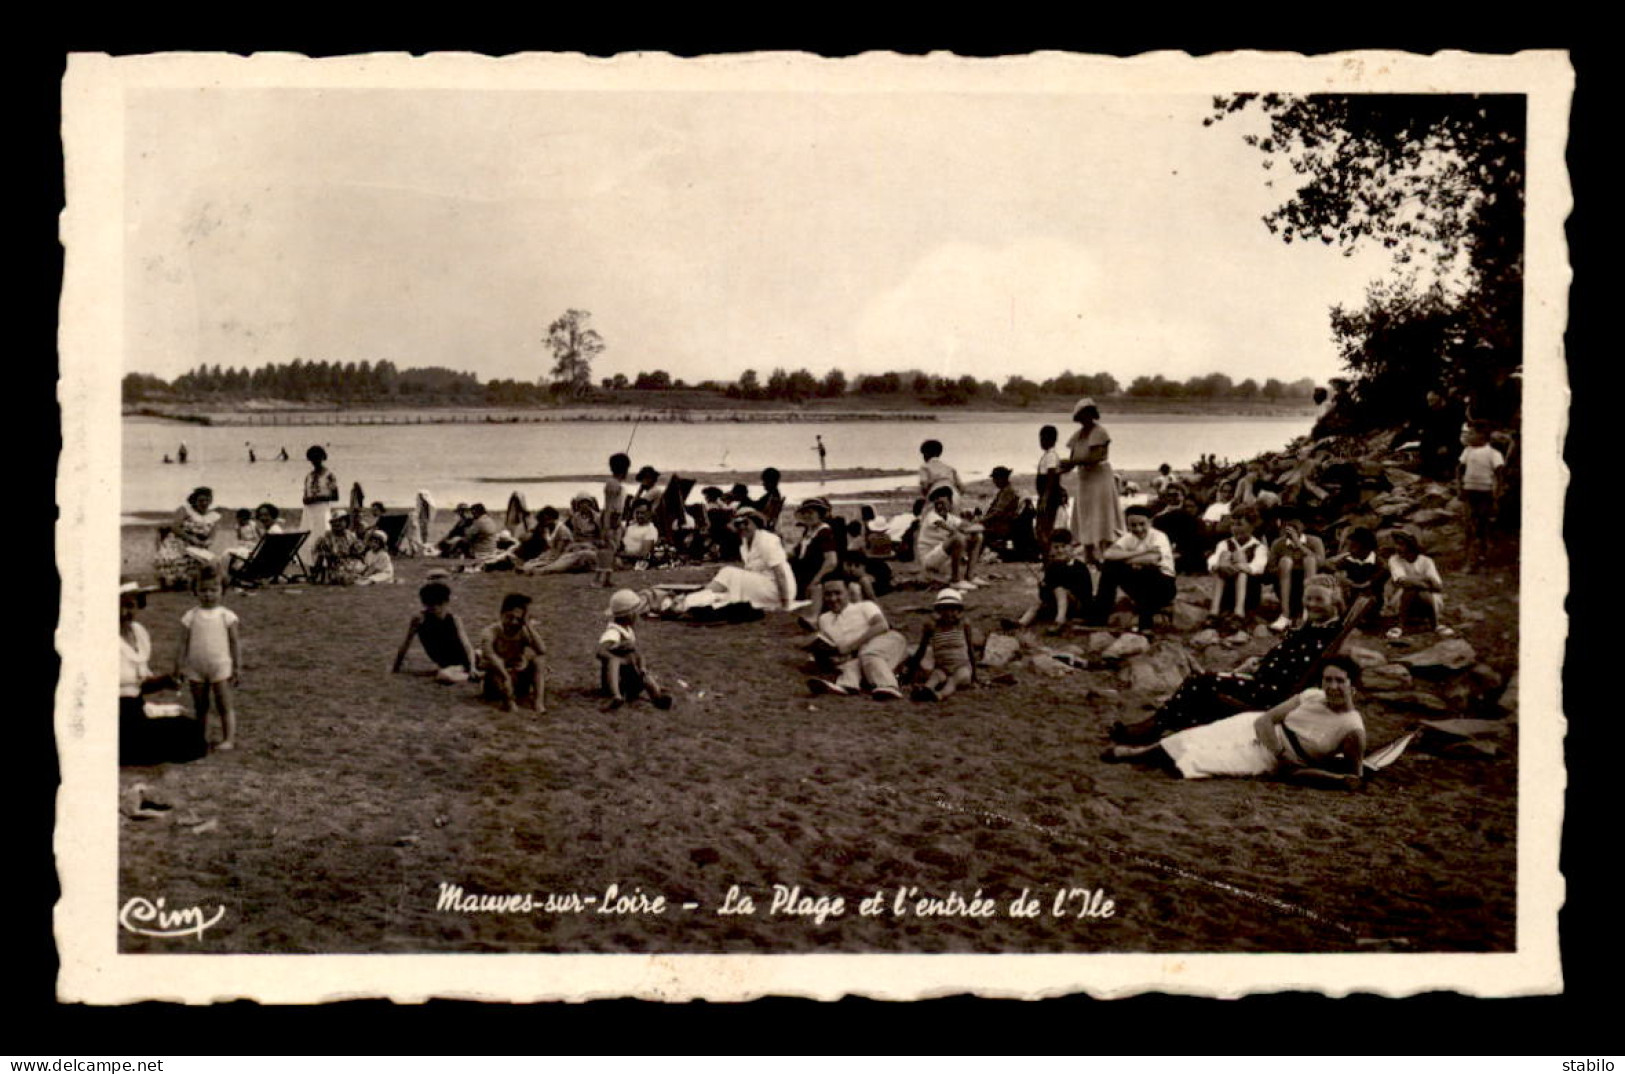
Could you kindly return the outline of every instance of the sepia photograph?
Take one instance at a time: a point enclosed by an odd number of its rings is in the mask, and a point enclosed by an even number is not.
[[[1564,475],[1568,60],[1557,51],[1507,56],[950,57],[675,56],[71,57],[63,91],[66,192],[62,356],[62,574],[58,937],[62,999],[420,997],[915,995],[946,986],[992,994],[1452,989],[1486,995],[1559,991]]]

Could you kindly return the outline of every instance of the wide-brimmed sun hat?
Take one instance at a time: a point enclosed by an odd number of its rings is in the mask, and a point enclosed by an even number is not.
[[[1008,478],[1013,474],[1010,468],[1001,465],[993,468],[990,472],[990,476],[994,478]]]
[[[937,595],[933,603],[933,607],[953,607],[964,608],[963,596],[958,590],[951,588],[943,588]]]
[[[1072,417],[1075,421],[1080,413],[1086,408],[1095,408],[1098,412],[1098,407],[1092,397],[1082,397],[1075,405],[1072,411]]]
[[[760,511],[750,507],[745,507],[737,510],[731,524],[736,525],[742,521],[750,521],[759,527],[766,528],[767,524],[766,518]]]
[[[807,499],[800,504],[798,510],[808,510],[817,511],[826,516],[830,514],[832,510],[830,502],[824,497],[818,496]]]
[[[613,618],[628,615],[636,614],[642,610],[645,604],[644,598],[635,591],[623,588],[615,592],[611,597],[606,610],[606,616]]]

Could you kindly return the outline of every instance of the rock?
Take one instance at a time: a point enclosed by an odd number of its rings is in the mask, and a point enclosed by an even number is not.
[[[1144,693],[1168,694],[1174,691],[1186,677],[1200,668],[1184,648],[1176,642],[1162,642],[1151,648],[1148,652],[1130,659],[1120,673],[1120,679],[1127,688]]]
[[[1191,638],[1191,645],[1204,647],[1218,644],[1221,639],[1216,629],[1208,628],[1200,631]]]
[[[1251,636],[1245,631],[1238,631],[1224,639],[1225,643],[1231,645],[1245,645],[1251,640]]]
[[[1518,673],[1514,672],[1507,681],[1498,701],[1499,707],[1514,715],[1518,712]]]
[[[1108,625],[1114,630],[1130,630],[1136,626],[1138,621],[1136,613],[1129,611],[1113,611],[1108,619]]]
[[[1411,509],[1411,505],[1401,502],[1396,502],[1382,505],[1376,508],[1376,513],[1381,517],[1386,519],[1401,515]]]
[[[1182,632],[1187,632],[1199,629],[1208,619],[1208,608],[1177,600],[1172,607],[1172,621],[1175,629]]]
[[[1267,624],[1260,623],[1252,629],[1251,635],[1253,638],[1268,639],[1274,636],[1270,628]]]
[[[1088,649],[1090,653],[1097,656],[1103,653],[1112,645],[1114,640],[1109,632],[1103,631],[1098,631],[1091,634],[1088,641]]]
[[[1469,607],[1464,607],[1459,610],[1459,618],[1465,622],[1482,622],[1486,617],[1485,613],[1480,609]]]
[[[1470,680],[1473,686],[1487,694],[1491,694],[1501,688],[1504,684],[1504,680],[1501,674],[1493,667],[1486,663],[1480,663],[1473,666],[1470,673]]]
[[[1413,484],[1419,480],[1419,475],[1412,472],[1395,467],[1387,467],[1384,472],[1390,483],[1397,488],[1408,486]]]
[[[1370,692],[1396,691],[1408,689],[1412,683],[1412,678],[1408,668],[1399,663],[1386,663],[1364,668],[1360,678],[1360,688]]]
[[[1101,655],[1102,659],[1109,660],[1122,660],[1146,652],[1150,647],[1150,642],[1143,636],[1131,633],[1125,633],[1117,638]]]
[[[1386,664],[1389,660],[1382,652],[1365,646],[1350,646],[1343,650],[1345,654],[1364,670]]]
[[[1389,705],[1437,713],[1447,713],[1451,711],[1448,702],[1434,694],[1418,690],[1402,690],[1382,693],[1380,700]]]
[[[1424,507],[1443,507],[1454,498],[1452,490],[1448,487],[1437,483],[1429,482],[1421,487],[1416,496],[1417,501]]]
[[[1074,669],[1065,665],[1048,655],[1040,654],[1031,658],[1029,662],[1032,670],[1048,678],[1060,678],[1074,673]]]
[[[987,639],[981,660],[982,665],[994,668],[1002,668],[1016,658],[1020,651],[1020,645],[1016,638],[1006,634],[993,634]]]
[[[1476,663],[1476,652],[1470,643],[1460,638],[1451,638],[1440,641],[1420,651],[1400,658],[1400,662],[1406,664],[1415,672],[1426,676],[1430,674],[1446,674],[1463,670]]]
[[[1424,508],[1410,515],[1408,521],[1415,525],[1423,527],[1432,527],[1442,525],[1456,520],[1458,516],[1451,511],[1441,508]]]

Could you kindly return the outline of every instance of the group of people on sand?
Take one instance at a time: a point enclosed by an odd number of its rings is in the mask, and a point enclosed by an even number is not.
[[[1278,774],[1326,785],[1354,786],[1365,771],[1365,733],[1354,700],[1359,668],[1334,652],[1353,606],[1396,638],[1413,628],[1446,634],[1443,576],[1414,531],[1350,528],[1335,539],[1310,532],[1305,509],[1324,495],[1313,450],[1282,480],[1245,467],[1208,497],[1165,464],[1151,482],[1152,502],[1126,506],[1097,404],[1086,397],[1072,409],[1076,427],[1062,449],[1056,427],[1041,427],[1031,497],[1018,492],[1008,466],[992,470],[993,495],[979,508],[966,503],[967,487],[937,439],[924,441],[914,510],[888,521],[864,505],[858,518],[842,519],[827,498],[815,495],[788,509],[775,468],[763,470],[759,496],[742,484],[701,489],[701,503],[687,505],[688,489],[619,453],[611,457],[601,500],[586,490],[573,496],[566,515],[553,506],[498,522],[482,504],[459,504],[452,529],[426,550],[470,569],[532,575],[590,571],[595,585],[613,590],[613,572],[685,563],[720,564],[701,585],[614,589],[595,653],[598,686],[607,710],[647,697],[659,708],[670,708],[674,695],[649,668],[637,628],[645,618],[745,621],[788,612],[804,630],[813,694],[939,701],[975,684],[984,636],[967,617],[966,598],[988,582],[977,574],[992,560],[1041,563],[1029,607],[1004,627],[1103,625],[1126,603],[1138,632],[1153,632],[1175,599],[1178,575],[1205,576],[1213,625],[1238,632],[1259,616],[1272,590],[1275,613],[1264,621],[1281,638],[1268,653],[1229,672],[1193,674],[1145,721],[1113,724],[1106,760],[1160,764],[1186,777]],[[401,671],[416,638],[442,683],[479,683],[483,696],[505,708],[546,712],[545,643],[530,614],[531,596],[510,592],[475,641],[452,608],[451,571],[432,570],[393,666]],[[221,573],[207,552],[218,520],[208,488],[198,488],[178,514],[159,547],[159,581],[189,583],[198,595],[173,671],[190,685],[198,715],[218,708],[228,749],[236,730],[232,694],[242,659],[236,617],[220,604]],[[313,579],[364,585],[394,578],[379,503],[363,519],[330,513],[339,490],[321,447],[313,446],[304,491],[306,527],[320,534],[311,550]],[[1505,456],[1475,424],[1457,461],[1454,483],[1467,509],[1469,565],[1478,564],[1504,483]],[[894,565],[908,563],[934,592],[928,621],[912,645],[876,600],[892,586]],[[133,595],[121,593],[121,638],[127,646],[123,698],[139,698],[150,677]],[[281,526],[274,504],[238,512],[236,558]]]
[[[435,681],[448,684],[480,682],[483,697],[510,713],[518,705],[537,715],[546,713],[546,645],[530,616],[531,596],[521,593],[508,593],[501,602],[498,619],[480,632],[478,644],[472,642],[451,605],[453,593],[442,571],[418,591],[422,609],[410,620],[405,637],[396,655],[392,670],[400,673],[416,639],[435,666]],[[628,589],[615,591],[605,611],[606,622],[595,653],[605,709],[616,709],[646,694],[657,709],[670,709],[672,696],[648,669],[636,633],[637,618],[648,608],[642,596]]]

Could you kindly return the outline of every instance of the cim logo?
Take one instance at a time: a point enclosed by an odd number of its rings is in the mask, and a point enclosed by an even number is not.
[[[223,919],[226,908],[222,905],[217,907],[212,916],[206,916],[202,908],[195,906],[180,908],[165,908],[165,898],[161,897],[154,902],[141,897],[134,897],[127,901],[120,910],[118,917],[120,926],[134,934],[164,938],[194,936],[200,939],[205,931]]]

